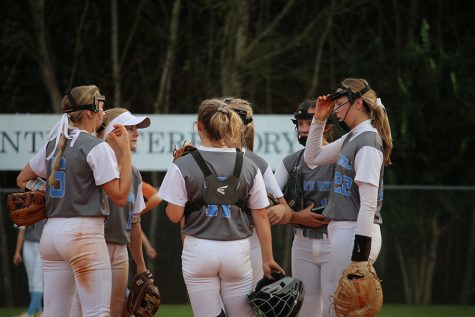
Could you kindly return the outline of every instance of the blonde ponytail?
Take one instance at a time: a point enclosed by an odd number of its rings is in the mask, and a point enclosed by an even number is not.
[[[198,120],[202,123],[208,137],[212,141],[217,142],[224,146],[232,148],[242,148],[242,137],[243,125],[239,116],[229,108],[229,106],[219,99],[209,99],[202,102],[198,111]]]

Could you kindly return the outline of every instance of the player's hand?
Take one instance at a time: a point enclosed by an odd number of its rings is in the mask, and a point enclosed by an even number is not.
[[[157,255],[157,250],[156,252],[155,248],[151,247],[150,248],[146,248],[146,252],[149,258],[151,259],[155,259]]]
[[[271,274],[272,272],[276,272],[276,271],[280,272],[285,275],[285,271],[273,260],[269,261],[267,261],[263,262],[263,270],[264,274],[268,279],[272,280],[274,279]]]
[[[20,253],[15,253],[14,257],[13,258],[13,262],[15,265],[19,265],[23,260],[22,259],[22,255],[21,257]]]
[[[111,132],[107,138],[107,141],[111,146],[116,154],[125,151],[130,151],[130,149],[128,133],[124,126],[120,124],[115,124],[114,127],[115,129]]]
[[[306,226],[307,227],[311,227],[313,228],[320,227],[329,223],[330,221],[321,214],[315,213],[310,210],[313,208],[314,204],[312,203],[307,207],[299,212],[295,213],[294,214],[294,223]]]
[[[314,117],[316,120],[323,121],[327,119],[333,110],[334,104],[330,97],[332,95],[328,94],[327,95],[323,95],[318,97],[316,103],[316,107]]]
[[[267,209],[267,216],[271,225],[278,224],[287,224],[290,219],[291,215],[291,211],[290,207],[287,206],[282,204],[278,204]]]

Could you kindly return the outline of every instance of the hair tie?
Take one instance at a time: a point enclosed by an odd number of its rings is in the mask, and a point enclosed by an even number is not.
[[[380,107],[385,111],[386,111],[385,107],[382,102],[381,99],[382,98],[377,98],[376,102],[376,106],[379,107]]]
[[[227,105],[220,105],[217,110],[217,111],[221,112],[225,114],[228,114],[229,113],[229,109],[228,109]]]

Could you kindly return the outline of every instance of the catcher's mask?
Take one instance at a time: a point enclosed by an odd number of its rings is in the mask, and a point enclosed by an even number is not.
[[[105,96],[101,95],[96,95],[94,96],[94,100],[92,104],[80,105],[78,105],[73,97],[69,91],[66,95],[67,96],[69,101],[72,108],[71,108],[64,110],[65,113],[78,112],[76,111],[90,110],[95,112],[96,113],[102,110],[100,106],[101,101],[105,106]]]
[[[299,105],[296,112],[294,114],[294,118],[290,120],[295,124],[295,128],[297,132],[297,135],[298,141],[301,145],[306,146],[307,136],[303,136],[299,135],[298,128],[298,121],[301,120],[312,120],[314,114],[308,112],[309,108],[314,107],[315,107],[315,101],[313,100],[307,100],[299,104]]]
[[[336,110],[345,105],[349,101],[350,105],[343,119],[340,122],[334,115],[333,121],[337,121],[342,129],[346,132],[350,130],[345,121],[347,115],[351,107],[354,103],[357,98],[360,98],[367,92],[371,89],[367,84],[359,91],[353,92],[351,88],[343,85],[341,82],[340,84],[335,92],[330,95],[331,100],[334,101],[343,96],[346,96],[348,99],[348,101],[344,103],[333,109],[332,114],[335,114]]]
[[[264,277],[257,283],[255,291],[248,296],[249,302],[251,306],[258,316],[269,317],[292,317],[297,316],[302,304],[304,296],[304,289],[303,282],[297,279],[291,277],[287,277],[280,272],[272,273],[272,275],[276,280],[270,280]]]

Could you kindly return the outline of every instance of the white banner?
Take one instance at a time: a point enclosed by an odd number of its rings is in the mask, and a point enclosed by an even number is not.
[[[172,153],[174,145],[180,146],[185,140],[190,141],[195,145],[199,145],[199,138],[194,124],[197,115],[148,115],[152,123],[150,127],[141,130],[137,152],[133,156],[133,163],[140,171],[166,171],[172,161]],[[29,160],[39,149],[46,140],[49,131],[60,117],[59,115],[45,114],[0,114],[0,170],[21,170]],[[265,159],[274,170],[278,164],[287,154],[301,149],[301,145],[297,142],[295,128],[291,121],[292,115],[254,115],[255,132],[254,151]]]

